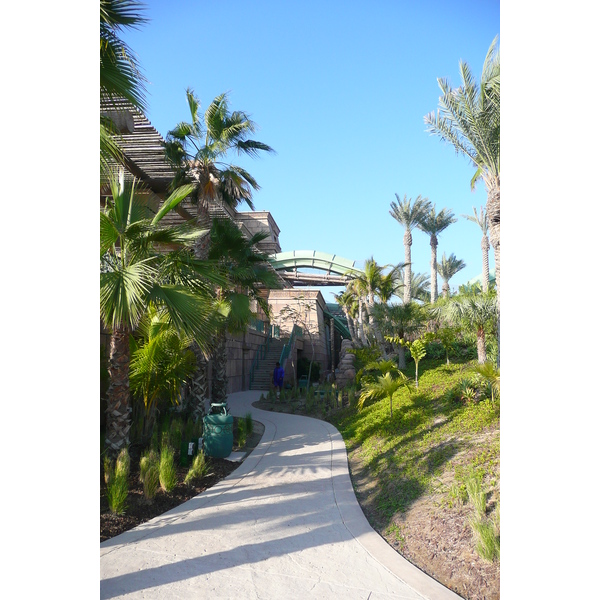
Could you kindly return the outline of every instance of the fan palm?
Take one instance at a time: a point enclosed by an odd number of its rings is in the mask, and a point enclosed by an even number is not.
[[[442,286],[443,297],[448,298],[450,289],[449,281],[452,277],[466,266],[464,261],[457,259],[453,252],[447,259],[445,253],[444,253],[440,262],[438,265],[438,271],[444,282]]]
[[[458,153],[465,155],[476,166],[476,172],[471,181],[472,188],[478,179],[482,178],[485,184],[487,193],[487,214],[489,221],[491,244],[494,250],[498,297],[500,292],[500,60],[496,36],[488,50],[484,63],[480,83],[476,81],[468,65],[461,61],[459,67],[462,83],[460,87],[453,89],[447,79],[437,79],[442,93],[437,114],[433,112],[424,117],[428,132],[436,134],[443,140],[451,143]]]
[[[478,363],[483,365],[487,359],[485,339],[485,328],[495,321],[497,314],[497,304],[495,296],[490,293],[471,296],[466,296],[450,302],[442,309],[447,316],[454,322],[461,322],[467,327],[476,327]]]
[[[129,394],[130,333],[136,328],[148,307],[153,306],[166,311],[170,323],[178,330],[194,338],[201,346],[206,347],[215,327],[215,314],[207,280],[222,281],[208,265],[192,259],[188,249],[202,233],[187,226],[159,227],[159,222],[165,212],[150,219],[151,214],[137,193],[137,181],[125,182],[123,171],[110,176],[111,195],[100,215],[101,268],[100,281],[100,313],[103,323],[111,332],[109,364],[110,384],[107,394],[108,398],[106,444],[109,453],[118,453],[128,442],[130,425]],[[174,191],[166,202],[173,206],[191,192],[190,185]],[[178,248],[178,252],[164,252],[165,247]]]
[[[415,300],[419,300],[423,302],[429,302],[430,298],[430,278],[425,274],[411,272],[410,277],[411,301]],[[401,272],[401,276],[397,286],[397,294],[399,294],[401,290],[405,289],[404,280],[404,272]]]
[[[100,0],[100,98],[103,103],[108,104],[115,100],[126,100],[134,107],[142,112],[146,111],[145,88],[145,80],[140,71],[139,65],[133,52],[119,37],[120,32],[126,28],[136,29],[148,21],[143,15],[145,9],[142,4],[133,0]],[[106,171],[112,161],[122,161],[121,152],[113,137],[116,132],[114,125],[108,117],[101,115],[100,133],[101,167]]]
[[[431,206],[427,198],[422,198],[419,194],[414,201],[405,195],[403,200],[400,200],[399,195],[395,193],[397,201],[390,204],[391,208],[390,215],[405,227],[404,241],[405,251],[404,286],[404,302],[408,303],[411,298],[411,253],[412,237],[411,230],[418,225],[429,210]]]
[[[474,215],[460,215],[468,220],[477,224],[483,233],[481,244],[483,268],[482,275],[482,287],[483,293],[487,293],[489,290],[489,251],[490,245],[488,239],[488,224],[487,213],[483,207],[480,208],[480,213],[478,214],[477,209],[473,206],[473,211]]]
[[[430,236],[431,256],[431,304],[435,303],[438,295],[437,286],[437,253],[438,241],[437,236],[451,224],[456,222],[454,215],[450,210],[444,208],[437,214],[434,204],[430,211],[423,216],[421,221],[417,225],[419,229]]]

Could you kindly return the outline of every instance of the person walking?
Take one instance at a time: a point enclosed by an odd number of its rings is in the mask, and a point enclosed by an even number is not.
[[[278,400],[280,397],[280,393],[282,389],[283,385],[284,373],[284,368],[280,366],[280,362],[276,362],[276,365],[273,374],[273,383],[276,388],[277,398]]]

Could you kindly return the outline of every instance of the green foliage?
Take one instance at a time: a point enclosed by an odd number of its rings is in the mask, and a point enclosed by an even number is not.
[[[169,433],[169,442],[173,449],[179,449],[183,440],[183,425],[181,419],[177,418],[171,422]]]
[[[499,516],[499,505],[496,506],[496,511],[491,519],[486,518],[487,495],[482,488],[481,478],[473,472],[466,481],[466,489],[468,497],[473,507],[474,513],[468,521],[476,538],[476,551],[485,560],[492,562],[498,558],[500,553]]]
[[[184,480],[185,485],[191,485],[195,481],[202,479],[206,475],[208,470],[208,466],[206,462],[204,452],[200,451],[194,458],[192,465],[188,471]]]
[[[455,506],[467,501],[466,483],[467,475],[474,468],[492,495],[496,493],[499,479],[499,403],[486,400],[466,405],[459,402],[457,392],[461,380],[471,378],[474,365],[459,357],[448,366],[443,358],[436,360],[422,359],[424,366],[418,393],[410,393],[403,386],[393,394],[394,411],[391,417],[388,403],[384,401],[365,403],[361,411],[349,408],[331,413],[328,418],[342,435],[349,453],[374,483],[371,500],[375,515],[384,531],[394,518],[408,510],[418,499],[428,494],[446,491],[446,503]],[[415,365],[411,362],[404,373],[408,376],[413,376]],[[453,482],[446,487],[441,481],[447,481],[450,474]]]
[[[252,415],[249,411],[244,417],[236,419],[237,429],[238,438],[237,443],[239,447],[244,447],[246,444],[249,436],[251,436],[253,431],[253,424]]]
[[[308,376],[310,367],[310,360],[306,357],[301,357],[297,362],[297,373],[298,379],[303,376]],[[318,382],[320,379],[320,363],[313,361],[312,365],[312,369],[310,371],[310,382]]]
[[[381,357],[381,353],[380,349],[374,346],[367,346],[369,347],[357,348],[352,348],[348,349],[348,353],[354,354],[355,358],[354,367],[357,372],[369,363],[376,362]]]
[[[153,499],[157,492],[160,484],[160,479],[159,465],[160,461],[158,453],[154,450],[149,450],[144,453],[140,459],[140,480],[143,485],[144,496],[149,500]]]
[[[177,472],[175,466],[173,449],[167,444],[161,449],[159,469],[159,479],[161,488],[167,493],[171,492],[177,484]]]
[[[123,448],[120,452],[116,460],[115,464],[106,456],[104,460],[104,465],[106,489],[106,496],[110,510],[115,514],[123,514],[127,508],[128,486],[128,478],[130,470],[130,457],[127,449]]]

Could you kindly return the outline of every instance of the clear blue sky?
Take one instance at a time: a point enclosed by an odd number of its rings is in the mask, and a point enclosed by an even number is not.
[[[487,203],[484,184],[471,193],[472,166],[451,147],[425,132],[423,116],[437,107],[439,92],[437,77],[449,77],[454,86],[459,84],[458,63],[462,58],[479,77],[487,49],[500,29],[499,2],[495,0],[402,2],[375,0],[371,2],[285,2],[273,1],[171,2],[154,0],[147,3],[148,25],[122,36],[138,56],[148,82],[149,119],[163,136],[179,121],[188,119],[185,89],[192,86],[205,108],[217,94],[229,90],[231,108],[247,111],[260,128],[255,138],[272,146],[277,153],[253,160],[245,157],[233,161],[246,167],[262,186],[253,199],[256,209],[270,211],[281,229],[281,250],[321,250],[362,262],[372,255],[379,264],[398,263],[404,259],[403,228],[389,215],[390,203],[398,196],[426,196],[440,209],[448,206],[459,220],[439,236],[438,255],[454,253],[468,265],[450,281],[456,287],[481,273],[480,229],[459,216]],[[427,235],[413,230],[412,270],[429,274],[430,247]]]

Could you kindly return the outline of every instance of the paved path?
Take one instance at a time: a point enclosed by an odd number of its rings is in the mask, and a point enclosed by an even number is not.
[[[257,390],[229,395],[228,402],[232,413],[239,417],[251,410],[254,419],[265,425],[265,432],[259,445],[235,472],[199,496],[147,523],[101,544],[101,598],[188,599],[213,598],[286,600],[311,598],[343,600],[361,599],[366,600],[401,599],[460,600],[458,596],[429,577],[400,556],[369,526],[356,500],[349,477],[345,447],[341,436],[331,424],[311,418],[262,411],[250,406],[261,395]]]

